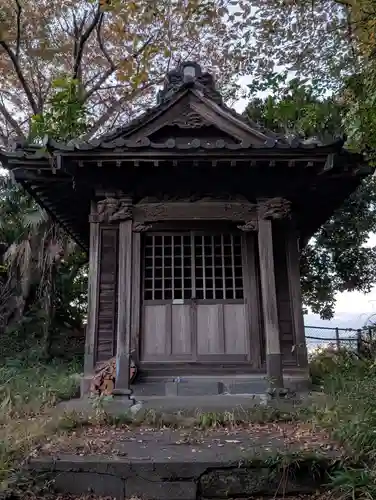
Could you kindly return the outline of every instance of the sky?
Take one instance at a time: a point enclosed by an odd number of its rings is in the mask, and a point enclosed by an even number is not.
[[[305,315],[305,325],[316,326],[326,326],[344,328],[358,328],[370,323],[372,320],[376,322],[376,286],[369,294],[355,292],[347,292],[338,294],[335,314],[332,320],[328,321],[321,320],[319,316],[314,314],[309,314]],[[233,106],[236,111],[242,113],[248,103],[248,99],[239,99]],[[246,76],[239,79],[239,82],[243,87],[250,83],[252,77]],[[368,246],[376,246],[376,234],[372,234],[369,239]]]

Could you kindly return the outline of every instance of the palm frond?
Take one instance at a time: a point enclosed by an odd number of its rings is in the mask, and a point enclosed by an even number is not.
[[[38,207],[34,207],[36,208],[31,208],[24,213],[23,223],[25,227],[31,230],[36,230],[42,225],[49,221],[49,216],[46,211]]]

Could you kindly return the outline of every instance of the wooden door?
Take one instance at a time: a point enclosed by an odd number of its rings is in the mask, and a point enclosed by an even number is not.
[[[249,351],[244,298],[242,254],[242,236],[237,234],[206,234],[194,232],[183,233],[150,233],[145,235],[144,248],[144,276],[141,356],[143,361],[228,361],[247,360]]]

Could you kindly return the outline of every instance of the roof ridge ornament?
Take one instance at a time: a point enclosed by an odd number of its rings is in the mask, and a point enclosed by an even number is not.
[[[219,104],[222,104],[222,97],[216,88],[214,78],[212,74],[208,72],[203,72],[201,67],[197,62],[191,61],[187,61],[178,65],[177,68],[168,72],[165,79],[163,89],[160,90],[157,95],[157,104],[161,104],[169,100],[176,92],[185,87],[190,87],[192,86],[200,90],[213,100]]]

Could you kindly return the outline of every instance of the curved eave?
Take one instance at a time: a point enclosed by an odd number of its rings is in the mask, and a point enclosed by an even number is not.
[[[264,156],[276,155],[296,157],[310,154],[323,155],[342,152],[347,155],[352,154],[342,149],[343,140],[339,140],[327,145],[307,144],[301,143],[280,144],[277,140],[270,138],[264,143],[258,145],[245,142],[237,143],[226,143],[223,139],[212,142],[206,140],[194,139],[189,144],[177,144],[173,138],[161,143],[155,143],[146,138],[137,142],[121,138],[109,143],[98,143],[94,141],[76,144],[62,144],[50,140],[48,151],[44,148],[25,148],[5,153],[1,153],[0,160],[9,165],[18,160],[48,160],[51,164],[60,157],[91,155],[111,156],[132,154],[141,156],[150,152],[154,154],[169,155],[193,154],[200,155],[199,153],[217,155],[225,153],[226,155],[237,154],[243,156],[266,155]]]

